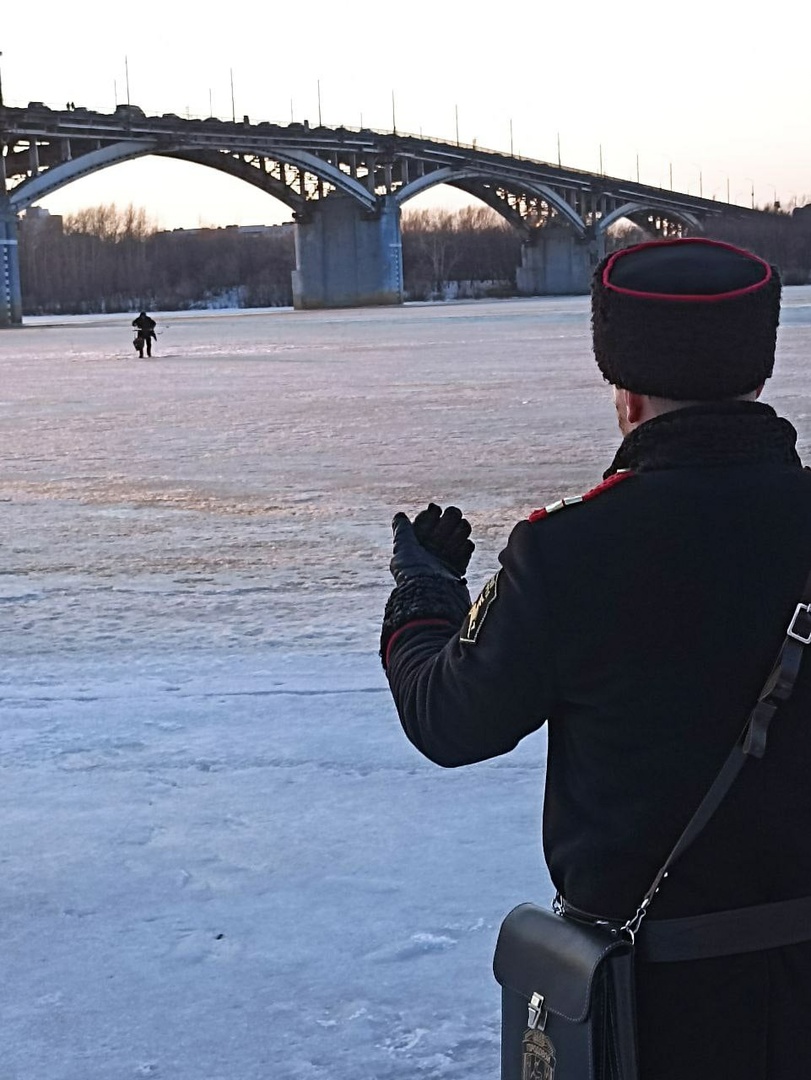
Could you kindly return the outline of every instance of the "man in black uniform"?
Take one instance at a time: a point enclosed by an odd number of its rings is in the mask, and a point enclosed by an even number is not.
[[[139,358],[143,358],[144,348],[146,348],[147,356],[151,358],[152,352],[152,341],[156,336],[156,322],[145,311],[141,311],[131,325],[138,330],[134,342],[134,347],[138,350]]]
[[[735,742],[772,665],[811,566],[811,475],[796,456],[794,427],[757,399],[774,362],[781,285],[776,270],[746,251],[693,238],[641,245],[606,258],[595,273],[592,309],[595,359],[612,388],[623,440],[600,485],[581,497],[556,502],[517,525],[500,557],[501,568],[471,607],[464,576],[473,546],[461,512],[432,505],[412,522],[402,513],[394,518],[393,590],[384,617],[381,653],[404,731],[424,755],[450,768],[504,754],[547,721],[549,737],[543,828],[544,850],[553,883],[569,905],[607,918],[628,920]],[[811,920],[799,943],[755,951],[742,939],[738,953],[675,963],[639,963],[636,969],[641,1080],[797,1080],[811,1074]],[[764,758],[748,762],[714,817],[671,872],[651,905],[649,920],[684,917],[811,896],[811,659],[805,659],[792,699],[776,714]]]

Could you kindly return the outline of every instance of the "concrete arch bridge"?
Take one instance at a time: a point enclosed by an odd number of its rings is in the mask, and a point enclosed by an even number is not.
[[[756,211],[602,175],[427,138],[371,131],[261,122],[184,119],[173,114],[147,116],[137,106],[121,105],[110,115],[77,108],[56,111],[34,101],[25,108],[0,107],[0,326],[22,322],[16,225],[19,212],[77,179],[128,160],[153,155],[183,160],[224,172],[256,187],[288,205],[296,223],[296,267],[293,277],[294,304],[298,309],[400,303],[403,298],[400,214],[408,200],[436,185],[445,183],[477,198],[504,216],[523,236],[522,264],[517,271],[518,290],[527,295],[586,293],[592,269],[604,253],[606,230],[622,216],[661,236],[701,232],[707,219],[724,213],[751,214]]]

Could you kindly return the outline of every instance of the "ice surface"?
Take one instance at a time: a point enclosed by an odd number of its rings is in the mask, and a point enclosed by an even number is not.
[[[618,443],[609,394],[590,358],[586,298],[544,299],[341,312],[240,312],[160,316],[156,356],[140,362],[131,347],[130,316],[36,319],[0,335],[0,720],[2,727],[0,1078],[8,1080],[415,1080],[422,1077],[492,1080],[498,1073],[499,993],[489,970],[498,923],[515,902],[550,898],[539,842],[545,738],[534,735],[508,757],[459,771],[442,771],[419,757],[400,731],[376,654],[380,615],[388,591],[389,521],[394,510],[454,500],[469,513],[478,545],[469,576],[475,589],[490,572],[515,520],[559,495],[578,493],[598,480]],[[807,452],[811,431],[806,359],[811,341],[811,288],[787,289],[776,378],[766,397],[796,423]]]

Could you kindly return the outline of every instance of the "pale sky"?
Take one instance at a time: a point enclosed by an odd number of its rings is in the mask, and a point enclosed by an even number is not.
[[[392,129],[392,93],[398,131],[455,140],[457,117],[460,141],[509,152],[511,123],[516,153],[555,162],[559,137],[563,165],[597,171],[601,154],[605,173],[635,180],[651,184],[669,186],[692,193],[750,204],[752,187],[758,206],[773,200],[811,202],[811,81],[807,56],[811,18],[803,4],[789,18],[786,6],[764,7],[683,0],[679,7],[631,2],[492,6],[418,0],[395,6],[319,0],[270,7],[234,0],[217,10],[149,0],[133,6],[111,5],[105,0],[47,1],[0,29],[0,70],[6,105],[24,105],[32,99],[60,108],[68,101],[107,112],[128,98],[149,113],[232,118],[231,71],[236,115],[259,121],[318,120],[318,84],[323,124]],[[287,207],[247,185],[198,166],[147,158],[77,181],[42,203],[56,214],[103,202],[142,205],[161,227],[272,223],[290,219]],[[438,191],[422,196],[422,205],[442,199]]]

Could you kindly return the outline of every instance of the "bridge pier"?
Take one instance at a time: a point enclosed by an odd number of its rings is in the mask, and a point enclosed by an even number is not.
[[[18,236],[18,222],[16,213],[12,210],[9,196],[0,194],[0,329],[22,324],[22,302],[20,280]]]
[[[296,265],[292,278],[294,308],[305,309],[401,304],[403,299],[402,249],[399,208],[393,197],[384,197],[378,200],[378,211],[372,215],[353,197],[334,192],[312,204],[307,220],[298,222],[295,235]]]
[[[576,295],[589,293],[592,273],[600,257],[598,244],[592,239],[580,239],[570,228],[551,225],[538,230],[522,247],[522,265],[516,269],[516,281],[518,292],[523,295]]]

